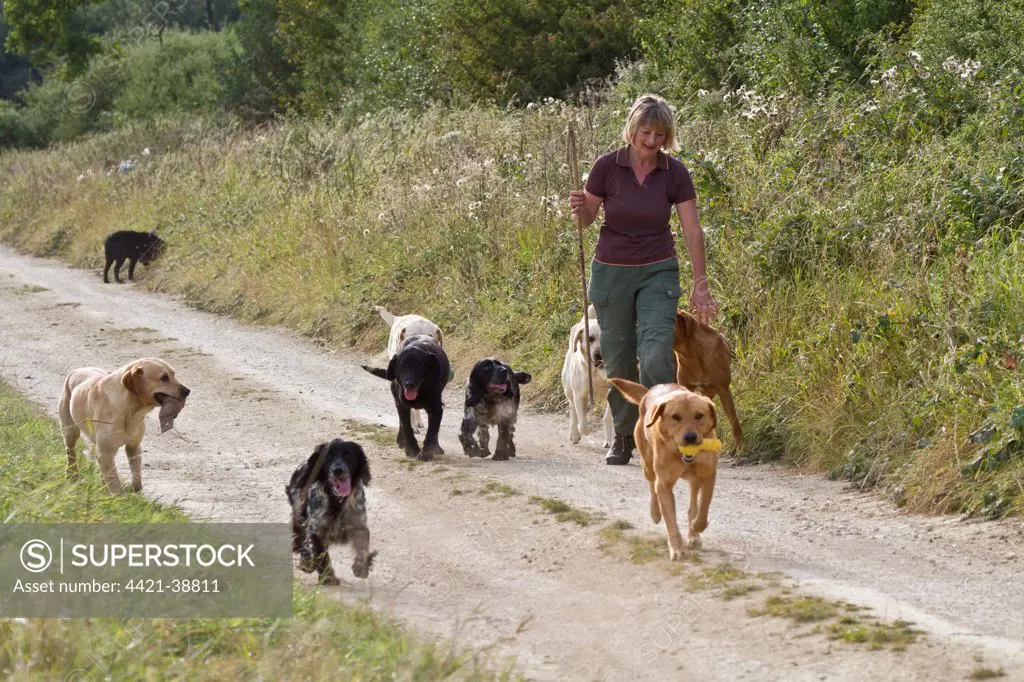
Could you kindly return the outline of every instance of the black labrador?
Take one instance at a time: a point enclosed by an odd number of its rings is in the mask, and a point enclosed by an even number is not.
[[[365,452],[357,443],[335,439],[317,446],[309,459],[296,469],[285,489],[292,511],[292,536],[293,552],[300,554],[299,568],[305,572],[317,571],[320,584],[335,585],[340,584],[331,566],[328,549],[331,544],[352,544],[357,554],[351,568],[356,577],[366,579],[377,551],[369,552],[370,539],[367,521],[364,486],[370,484],[371,476]]]
[[[153,233],[124,230],[115,232],[109,235],[104,242],[105,257],[104,282],[109,283],[108,275],[111,265],[114,264],[114,276],[117,283],[122,283],[119,272],[126,259],[129,261],[128,280],[133,281],[136,263],[141,262],[147,266],[163,253],[165,243],[160,237]]]
[[[438,442],[438,437],[443,410],[442,393],[449,379],[450,364],[447,355],[434,338],[423,334],[415,334],[406,337],[386,369],[363,367],[366,371],[391,382],[391,391],[397,408],[400,425],[396,441],[399,447],[403,448],[408,457],[428,461],[444,453]],[[411,409],[422,409],[428,414],[428,426],[422,450],[416,440],[411,423]]]
[[[529,383],[532,378],[530,374],[521,371],[516,372],[507,364],[495,358],[487,358],[476,363],[466,384],[465,412],[461,427],[460,441],[467,456],[485,458],[489,456],[489,426],[497,426],[498,437],[493,460],[506,460],[516,455],[514,433],[520,399],[520,386]],[[472,436],[475,430],[477,439]]]

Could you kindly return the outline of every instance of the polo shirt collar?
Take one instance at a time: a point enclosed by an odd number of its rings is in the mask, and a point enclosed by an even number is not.
[[[628,167],[630,166],[629,155],[629,146],[623,146],[617,150],[616,157],[616,162],[618,166]],[[663,152],[659,150],[656,157],[656,167],[667,171],[669,167],[668,160],[668,156]]]

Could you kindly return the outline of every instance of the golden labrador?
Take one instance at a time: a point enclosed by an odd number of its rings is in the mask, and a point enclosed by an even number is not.
[[[67,375],[59,405],[59,414],[66,450],[69,475],[78,472],[75,447],[80,434],[90,443],[108,489],[114,494],[124,492],[113,460],[120,447],[124,445],[131,472],[133,490],[138,493],[142,489],[141,468],[141,443],[145,433],[144,417],[156,407],[160,407],[161,430],[166,431],[172,427],[174,420],[191,390],[176,380],[174,369],[165,361],[154,358],[142,358],[111,372],[93,367],[75,369]]]
[[[629,401],[639,406],[639,418],[634,429],[634,438],[641,457],[643,472],[649,483],[651,495],[650,512],[655,525],[665,519],[670,556],[673,561],[680,559],[683,551],[682,540],[677,524],[673,486],[680,477],[690,483],[687,547],[698,550],[701,545],[700,533],[707,529],[708,513],[715,483],[720,442],[716,436],[717,419],[713,403],[710,399],[678,384],[659,384],[650,389],[628,380],[610,378],[609,382]]]

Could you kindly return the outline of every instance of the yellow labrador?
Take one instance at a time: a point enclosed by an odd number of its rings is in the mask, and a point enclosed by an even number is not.
[[[690,493],[688,513],[688,548],[699,549],[701,545],[700,533],[707,528],[709,508],[715,484],[720,443],[716,436],[717,417],[710,398],[688,390],[679,384],[659,384],[650,389],[625,379],[610,378],[609,382],[624,395],[627,400],[639,406],[639,417],[634,430],[634,437],[641,457],[642,469],[651,489],[650,511],[655,525],[664,517],[671,560],[680,560],[683,552],[682,539],[677,524],[673,485],[681,478],[689,481]]]
[[[582,317],[570,330],[569,345],[564,361],[561,375],[564,392],[569,406],[569,442],[575,444],[591,431],[586,406],[589,395],[586,348],[583,337],[584,329],[584,321]],[[601,347],[601,332],[593,304],[588,310],[589,326],[590,368],[595,398],[607,399],[608,390],[607,377]],[[614,438],[614,429],[610,408],[606,402],[604,417],[604,447],[608,447]]]
[[[144,417],[159,405],[162,432],[170,429],[191,390],[176,380],[174,370],[167,362],[155,358],[142,358],[111,372],[93,367],[75,369],[67,375],[59,405],[59,413],[66,450],[69,475],[78,472],[75,447],[80,434],[90,443],[108,489],[115,495],[123,491],[114,462],[118,450],[124,445],[131,472],[133,490],[137,492],[142,489],[141,468],[141,443],[145,433]]]

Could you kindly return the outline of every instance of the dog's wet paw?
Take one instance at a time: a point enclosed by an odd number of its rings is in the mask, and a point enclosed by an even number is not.
[[[701,536],[697,535],[693,535],[688,538],[687,544],[687,548],[693,550],[700,550],[702,546]]]
[[[339,579],[333,574],[319,576],[319,584],[326,586],[337,586],[341,584]]]
[[[298,563],[298,567],[300,571],[307,573],[312,573],[315,569],[311,557],[307,555],[300,555],[300,559]]]
[[[683,560],[683,553],[682,549],[674,549],[670,544],[669,549],[670,560],[674,562]]]

